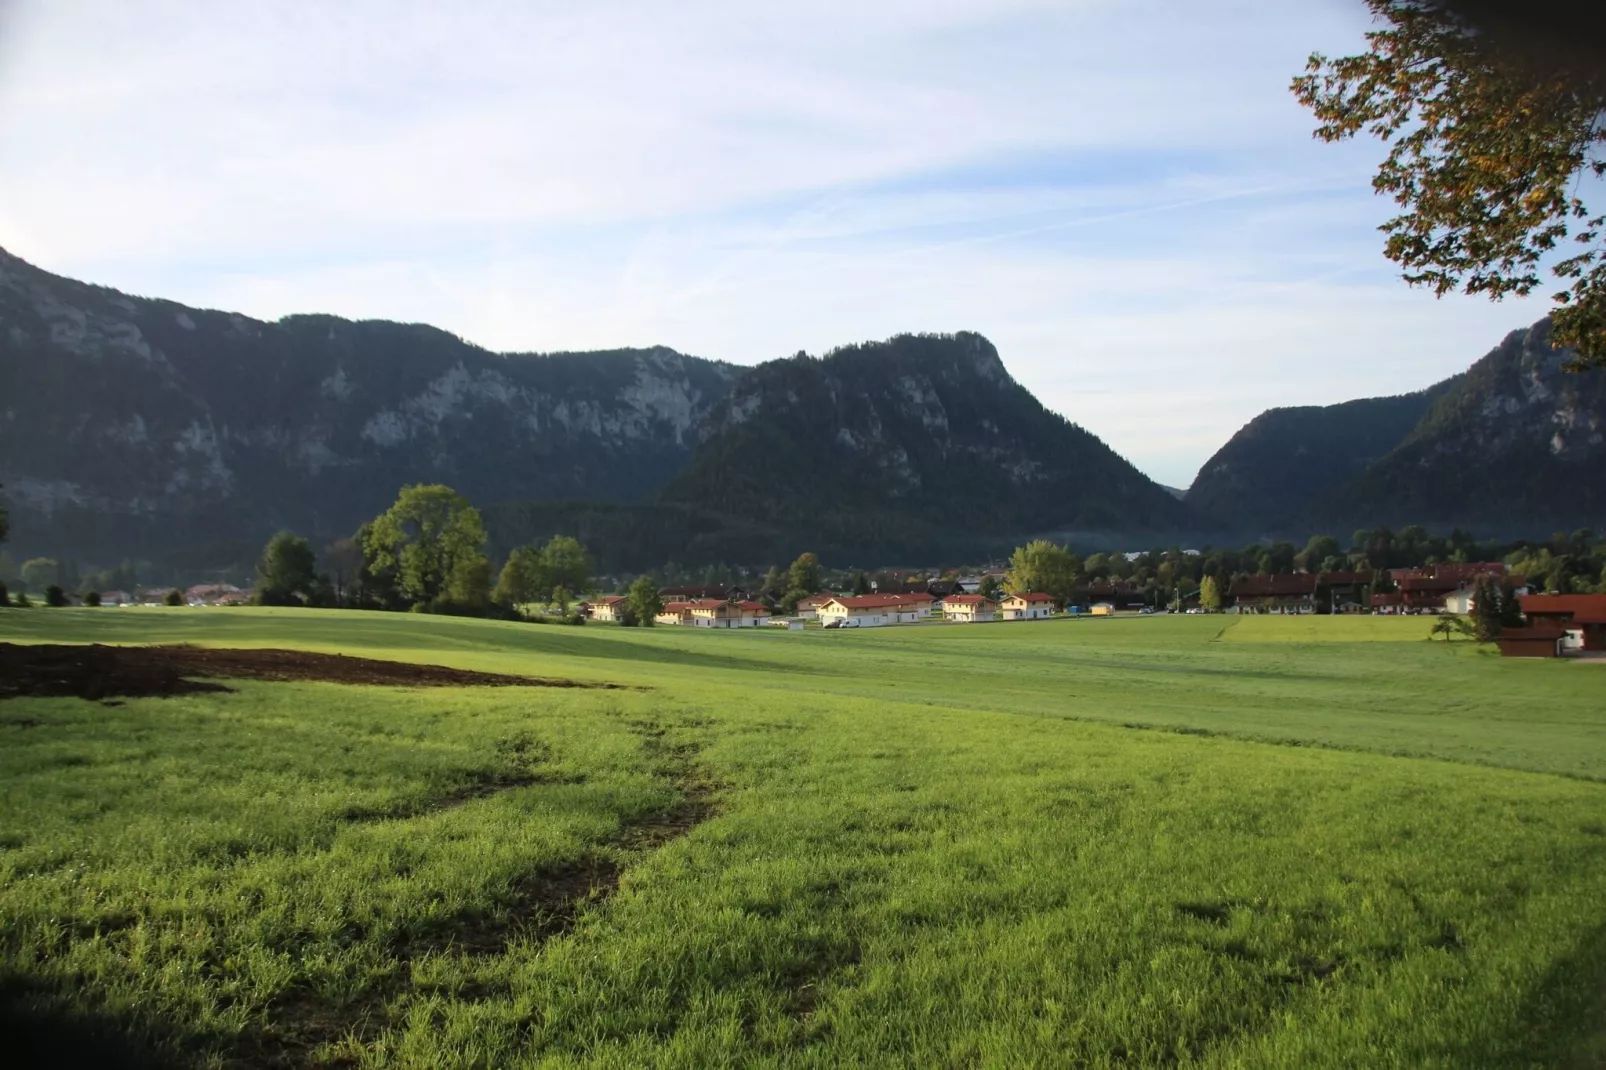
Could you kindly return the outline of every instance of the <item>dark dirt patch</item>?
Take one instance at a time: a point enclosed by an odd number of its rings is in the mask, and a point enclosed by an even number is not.
[[[346,1003],[336,1003],[304,990],[293,990],[278,997],[268,1009],[268,1026],[245,1036],[228,1064],[253,1068],[313,1066],[315,1050],[349,1037],[367,1046],[397,1021],[394,1012],[411,997],[441,993],[420,991],[410,980],[412,960],[431,954],[496,957],[518,943],[539,945],[570,932],[584,912],[617,892],[628,864],[680,837],[717,813],[720,785],[698,764],[699,745],[668,742],[665,728],[655,722],[634,721],[629,723],[654,761],[655,775],[680,793],[676,803],[624,825],[598,852],[563,867],[542,867],[516,883],[498,907],[461,916],[429,932],[406,939],[393,950],[395,965],[386,984],[365,991]],[[514,787],[544,781],[538,772],[525,777],[487,782],[434,801],[428,809],[448,807]],[[544,745],[514,739],[503,748],[522,759],[540,761],[550,757]],[[812,1014],[811,979],[801,978],[800,1015]],[[506,993],[450,992],[457,999],[489,998]],[[323,1065],[353,1065],[351,1060],[340,1059]]]
[[[0,699],[25,696],[48,697],[79,697],[96,701],[118,696],[142,697],[230,691],[207,677],[283,681],[323,681],[347,684],[416,687],[449,686],[599,688],[620,690],[624,685],[510,675],[331,654],[273,649],[219,649],[177,645],[139,647],[0,643]]]

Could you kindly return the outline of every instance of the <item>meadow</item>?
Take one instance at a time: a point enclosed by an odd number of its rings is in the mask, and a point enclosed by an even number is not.
[[[40,1064],[89,1054],[109,1064],[440,1066],[1594,1066],[1606,1058],[1606,666],[1503,660],[1468,643],[1428,642],[1425,619],[1172,617],[802,633],[547,627],[429,617],[292,610],[107,608],[0,612],[0,641],[285,647],[628,686],[625,690],[382,687],[238,681],[230,693],[116,700],[14,698],[0,704],[0,1021]]]

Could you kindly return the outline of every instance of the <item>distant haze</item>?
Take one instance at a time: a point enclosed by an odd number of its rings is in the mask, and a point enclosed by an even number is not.
[[[271,319],[296,311],[428,322],[500,351],[655,345],[744,364],[907,331],[983,331],[1018,381],[1163,483],[1185,488],[1208,455],[1262,409],[1416,390],[1455,372],[1545,311],[1543,301],[1438,300],[1401,284],[1375,229],[1393,208],[1369,191],[1379,145],[1321,146],[1286,87],[1310,51],[1356,52],[1369,23],[1359,0],[1188,3],[1184,0],[819,3],[783,10],[728,3],[215,3],[0,0],[0,245],[49,270],[122,289]]]

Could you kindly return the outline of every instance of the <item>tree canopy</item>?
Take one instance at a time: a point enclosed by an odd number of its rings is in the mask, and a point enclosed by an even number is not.
[[[376,572],[393,573],[399,593],[416,602],[429,602],[441,596],[462,562],[480,559],[487,535],[479,513],[464,497],[444,485],[413,485],[404,487],[392,507],[372,522],[365,535],[364,547]]]
[[[1406,282],[1444,294],[1458,289],[1495,298],[1534,292],[1546,262],[1565,288],[1556,294],[1553,340],[1576,349],[1576,367],[1606,366],[1606,216],[1581,197],[1581,178],[1606,176],[1606,76],[1598,65],[1557,60],[1558,53],[1512,31],[1519,25],[1490,14],[1495,6],[1443,0],[1365,0],[1381,27],[1367,34],[1368,52],[1334,59],[1314,52],[1303,75],[1293,79],[1293,92],[1319,119],[1314,136],[1333,143],[1366,132],[1392,146],[1372,182],[1376,191],[1390,195],[1404,210],[1384,224],[1386,255],[1401,265]],[[1521,26],[1543,24],[1538,12]]]
[[[257,601],[267,605],[283,604],[295,601],[298,595],[310,595],[316,583],[316,556],[307,539],[282,530],[268,542],[257,565]]]
[[[1004,585],[1011,594],[1042,593],[1050,595],[1058,605],[1064,605],[1070,598],[1079,578],[1079,562],[1068,550],[1047,540],[1036,540],[1013,551]]]
[[[630,613],[641,626],[652,626],[658,613],[662,612],[662,602],[656,585],[649,575],[636,578],[628,590],[627,603]]]

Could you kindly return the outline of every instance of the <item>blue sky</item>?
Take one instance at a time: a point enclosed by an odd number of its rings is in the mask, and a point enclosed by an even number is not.
[[[993,340],[1016,379],[1164,483],[1184,486],[1219,444],[1264,408],[1415,390],[1458,370],[1546,310],[1542,301],[1439,300],[1401,284],[1375,229],[1393,207],[1370,192],[1378,144],[1321,145],[1286,87],[1310,51],[1355,52],[1369,23],[1360,0],[902,0],[814,3],[797,12],[739,3],[312,2],[0,0],[0,244],[46,269],[130,291],[270,318],[308,310],[433,323],[493,349],[543,351],[657,344],[743,364],[908,331],[978,330]]]

